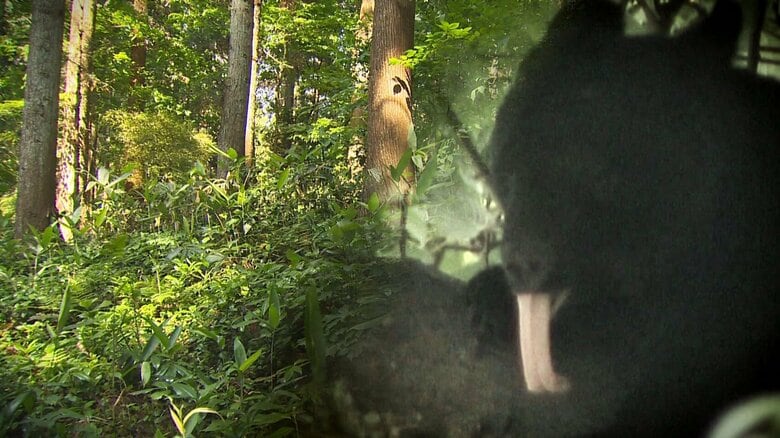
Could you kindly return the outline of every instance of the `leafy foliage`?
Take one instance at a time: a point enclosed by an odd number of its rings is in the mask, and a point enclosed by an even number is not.
[[[111,131],[106,135],[110,150],[106,158],[118,167],[122,167],[132,163],[143,164],[143,170],[138,172],[134,182],[138,183],[142,179],[156,179],[161,176],[186,173],[196,161],[207,162],[214,147],[214,142],[206,132],[196,132],[192,123],[172,114],[162,112],[152,113],[129,113],[116,110],[109,113],[103,118]]]
[[[6,0],[2,17],[0,17],[0,100],[22,99],[24,87],[23,88],[26,64],[28,36],[30,25],[31,2],[24,0]]]
[[[0,102],[0,194],[6,193],[11,189],[15,187],[16,181],[17,156],[16,149],[18,144],[22,109],[24,104],[22,100],[12,100],[8,101]]]
[[[125,193],[120,178],[106,176],[95,184],[102,200],[86,220],[79,221],[72,246],[61,243],[54,225],[24,244],[12,239],[9,221],[5,220],[1,238],[4,263],[0,268],[1,347],[3,351],[0,406],[5,406],[5,433],[54,431],[61,434],[74,430],[88,435],[108,431],[121,435],[177,432],[185,436],[195,430],[235,436],[290,432],[313,420],[307,412],[313,394],[305,384],[311,360],[344,351],[355,336],[344,331],[351,317],[349,310],[337,312],[362,285],[359,272],[371,267],[373,249],[380,232],[367,218],[360,218],[344,199],[354,199],[354,189],[337,183],[324,167],[316,167],[316,156],[268,161],[265,171],[226,180],[208,179],[196,166],[186,183],[146,181],[142,193]],[[317,175],[328,176],[327,184],[306,184],[306,180],[317,181]],[[222,416],[201,417],[211,411]],[[322,316],[311,319],[322,308]]]

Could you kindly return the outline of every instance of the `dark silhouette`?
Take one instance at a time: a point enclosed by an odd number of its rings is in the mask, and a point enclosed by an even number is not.
[[[777,362],[771,362],[770,352],[779,345],[780,317],[777,294],[778,250],[778,148],[780,144],[780,85],[731,69],[730,62],[740,23],[738,6],[721,0],[709,18],[678,38],[623,37],[621,10],[609,1],[573,1],[556,17],[545,40],[530,54],[499,112],[492,142],[492,179],[506,214],[503,253],[511,290],[528,301],[531,340],[523,345],[524,384],[533,392],[546,393],[524,404],[520,429],[542,435],[593,434],[624,436],[702,433],[721,408],[754,391],[771,389],[777,382]],[[552,371],[548,347],[531,345],[546,334],[537,321],[546,320],[545,301],[557,291],[571,289],[571,297],[551,326]]]

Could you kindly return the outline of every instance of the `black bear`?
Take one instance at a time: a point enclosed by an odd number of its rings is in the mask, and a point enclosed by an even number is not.
[[[568,3],[554,20],[545,39],[526,60],[499,111],[491,143],[492,181],[505,213],[503,256],[509,285],[519,306],[519,349],[522,360],[522,383],[531,394],[516,410],[515,430],[536,435],[674,436],[703,434],[709,422],[728,404],[752,392],[776,388],[779,368],[771,353],[779,346],[780,312],[777,294],[779,201],[777,172],[780,155],[780,85],[731,68],[731,61],[740,27],[739,8],[728,0],[720,0],[709,18],[677,38],[623,36],[622,9],[608,1],[584,0]],[[552,296],[570,290],[568,302],[552,320]]]

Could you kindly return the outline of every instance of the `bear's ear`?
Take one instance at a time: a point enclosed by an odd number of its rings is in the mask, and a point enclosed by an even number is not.
[[[568,29],[580,32],[608,32],[623,33],[623,7],[611,0],[569,0],[564,3],[560,11],[550,25],[547,34],[551,36],[565,34]]]

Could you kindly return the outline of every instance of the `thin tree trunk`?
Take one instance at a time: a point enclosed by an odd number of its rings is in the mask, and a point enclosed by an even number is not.
[[[145,35],[133,35],[133,45],[131,51],[131,58],[133,62],[133,76],[131,79],[131,86],[140,86],[144,84],[143,70],[145,69],[147,52],[145,39]],[[148,14],[148,9],[147,0],[133,0],[133,5],[134,9],[140,18],[145,19]]]
[[[58,112],[60,73],[65,6],[65,0],[32,0],[32,19],[23,115],[23,123],[20,142],[15,231],[16,237],[22,237],[30,227],[40,230],[48,226],[55,206],[57,121]]]
[[[375,3],[369,81],[369,101],[367,147],[367,175],[365,185],[366,198],[375,192],[382,201],[397,203],[408,194],[413,185],[414,173],[411,165],[406,168],[399,184],[393,181],[388,166],[397,166],[400,159],[409,146],[409,136],[412,129],[411,98],[411,71],[401,65],[390,65],[390,59],[399,57],[413,46],[415,0],[386,0]]]
[[[219,146],[224,152],[231,148],[240,156],[244,156],[245,133],[247,121],[252,42],[253,0],[231,0],[230,41],[228,75],[226,80],[220,131],[218,141]],[[228,173],[228,162],[221,158],[218,162],[218,172],[222,177]]]
[[[296,86],[298,78],[298,55],[293,41],[287,40],[284,45],[284,61],[279,73],[279,81],[277,86],[276,117],[276,126],[279,136],[277,150],[280,154],[286,154],[292,146],[292,134],[289,128],[294,121],[295,117],[295,100]],[[296,0],[280,0],[280,7],[287,10],[292,15],[296,7]]]
[[[257,73],[259,62],[259,44],[262,9],[262,0],[254,0],[252,41],[249,88],[249,94],[245,135],[244,151],[246,156],[246,162],[249,167],[253,164],[255,154],[254,145],[254,138],[256,105],[257,101],[256,96],[258,80]]]
[[[68,54],[65,67],[64,98],[61,107],[61,116],[62,135],[57,147],[58,171],[56,198],[56,206],[58,213],[62,215],[72,213],[81,203],[81,188],[86,184],[81,181],[86,170],[83,165],[85,155],[90,142],[88,114],[89,108],[89,91],[90,47],[95,15],[95,2],[91,0],[72,0],[70,32],[68,43]],[[66,241],[72,237],[70,230],[66,227],[61,227],[61,233]]]

